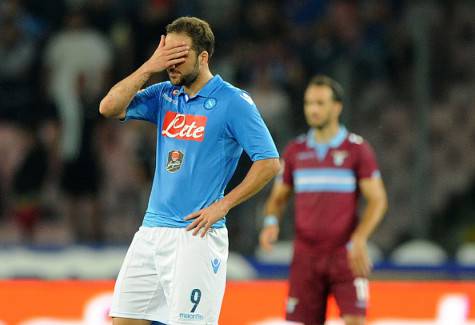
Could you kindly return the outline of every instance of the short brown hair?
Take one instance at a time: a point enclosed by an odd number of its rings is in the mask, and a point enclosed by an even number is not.
[[[312,77],[308,84],[308,86],[316,85],[317,86],[325,86],[329,87],[332,91],[332,94],[333,100],[341,103],[344,99],[344,91],[342,86],[335,80],[328,76],[324,75],[317,75],[313,77]]]
[[[209,24],[205,21],[201,19],[194,17],[180,17],[168,25],[167,24],[166,30],[167,34],[170,33],[184,33],[189,36],[192,40],[192,46],[195,51],[199,54],[204,51],[208,51],[209,57],[213,56],[215,40],[214,35]]]

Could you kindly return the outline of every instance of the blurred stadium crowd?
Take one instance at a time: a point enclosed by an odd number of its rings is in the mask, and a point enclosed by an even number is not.
[[[216,51],[211,63],[212,72],[250,92],[265,119],[280,151],[291,138],[306,130],[302,109],[303,90],[308,79],[315,73],[328,73],[344,85],[347,95],[343,116],[344,124],[370,141],[375,147],[390,199],[390,210],[373,239],[385,254],[410,239],[426,239],[441,246],[450,256],[462,244],[475,241],[475,46],[475,3],[469,0],[443,1],[243,0],[142,0],[138,1],[116,0],[1,0],[0,8],[0,244],[24,244],[59,245],[75,243],[126,244],[140,223],[147,203],[154,163],[155,130],[153,126],[135,122],[122,126],[117,121],[107,121],[98,115],[98,102],[113,84],[134,70],[149,57],[168,23],[178,16],[194,15],[208,20],[216,33]],[[246,255],[253,254],[257,241],[257,226],[266,191],[231,212],[228,219],[231,249]],[[230,187],[240,181],[251,163],[244,157]],[[287,217],[282,237],[291,239],[292,220]],[[421,80],[416,72],[422,66],[427,68]],[[157,75],[154,82],[165,80],[166,75]]]

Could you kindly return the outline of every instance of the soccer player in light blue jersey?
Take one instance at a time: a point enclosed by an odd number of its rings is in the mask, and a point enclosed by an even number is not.
[[[228,240],[224,219],[229,210],[254,195],[277,174],[279,167],[278,153],[267,128],[250,96],[242,90],[233,86],[210,72],[209,63],[214,47],[214,36],[208,22],[192,17],[182,17],[167,25],[167,36],[161,36],[160,43],[150,59],[129,76],[115,85],[101,101],[100,112],[103,116],[125,120],[136,119],[154,123],[157,127],[156,167],[149,202],[142,225],[135,235],[127,253],[116,282],[111,310],[114,325],[149,324],[153,321],[169,324],[217,324],[225,287]],[[254,162],[244,180],[224,197],[224,190],[235,170],[243,149]],[[170,80],[140,90],[153,74],[166,70]]]

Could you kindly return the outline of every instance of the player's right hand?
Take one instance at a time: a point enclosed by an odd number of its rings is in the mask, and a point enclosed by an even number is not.
[[[146,61],[144,65],[150,73],[157,73],[162,71],[174,65],[182,64],[185,61],[190,49],[188,45],[184,43],[165,43],[165,35],[162,35],[159,44],[157,48],[150,58]]]
[[[277,241],[279,232],[279,226],[277,225],[267,225],[261,230],[259,238],[259,242],[261,247],[264,251],[271,251],[274,243]]]

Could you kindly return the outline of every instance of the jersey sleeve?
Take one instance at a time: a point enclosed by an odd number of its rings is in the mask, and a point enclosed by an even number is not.
[[[287,185],[293,187],[294,184],[293,179],[294,161],[293,161],[292,146],[290,145],[288,146],[287,146],[282,157],[283,166],[282,175],[281,173],[282,182]]]
[[[359,152],[357,164],[356,169],[357,178],[360,179],[375,177],[380,177],[380,173],[373,148],[370,145],[366,140],[359,145]]]
[[[126,115],[124,121],[131,120],[141,120],[148,121],[152,123],[157,124],[157,119],[160,102],[161,93],[164,87],[164,83],[158,83],[141,90],[136,94],[127,108]]]
[[[228,107],[227,116],[227,127],[231,134],[246,152],[252,161],[279,157],[276,147],[268,129],[263,120],[256,106],[249,95],[244,91],[233,96]]]

